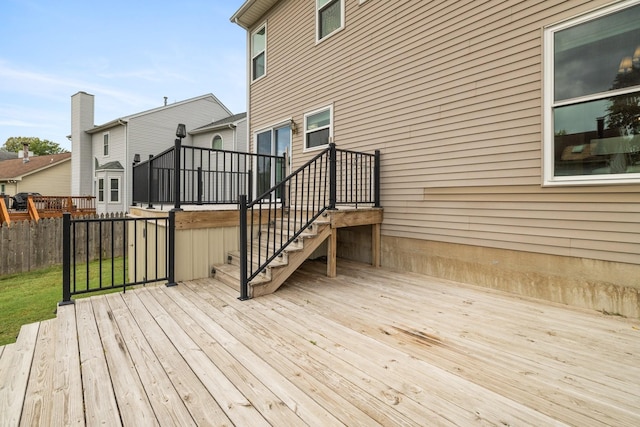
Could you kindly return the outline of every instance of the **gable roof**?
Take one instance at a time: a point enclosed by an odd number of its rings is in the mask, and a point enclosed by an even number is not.
[[[242,6],[238,9],[230,19],[233,22],[246,29],[248,29],[257,23],[271,7],[276,4],[280,0],[246,0]]]
[[[238,121],[246,120],[247,112],[237,114],[221,119],[200,127],[196,128],[189,132],[189,134],[197,134],[227,128],[231,126],[235,127]]]
[[[103,124],[94,126],[93,128],[86,130],[87,133],[92,134],[111,128],[117,125],[125,125],[129,120],[160,111],[203,99],[212,98],[217,103],[230,115],[232,114],[230,110],[212,94],[207,94],[181,101],[144,111],[121,117]]]
[[[23,177],[37,172],[67,161],[71,160],[71,152],[58,154],[37,156],[29,157],[29,161],[25,163],[22,158],[6,160],[1,163],[0,172],[0,180],[21,179]]]

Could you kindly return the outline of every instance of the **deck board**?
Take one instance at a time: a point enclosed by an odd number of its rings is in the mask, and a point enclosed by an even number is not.
[[[640,321],[534,300],[421,275],[395,272],[340,260],[336,278],[326,278],[326,263],[309,261],[274,294],[241,302],[235,290],[213,279],[194,280],[171,288],[160,286],[77,300],[75,304],[59,308],[57,318],[23,327],[16,343],[0,348],[0,425],[216,425],[304,425],[467,426],[471,425],[640,426]]]

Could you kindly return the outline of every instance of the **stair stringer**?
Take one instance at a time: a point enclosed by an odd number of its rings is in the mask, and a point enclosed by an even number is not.
[[[288,252],[288,262],[286,265],[271,267],[270,272],[271,280],[262,283],[250,284],[250,288],[249,292],[251,297],[263,296],[275,292],[293,272],[295,272],[302,264],[334,231],[329,224],[322,224],[315,235],[303,238],[303,248],[294,251]]]

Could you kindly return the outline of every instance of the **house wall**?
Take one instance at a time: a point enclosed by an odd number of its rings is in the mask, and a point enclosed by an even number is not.
[[[246,127],[244,133],[237,132],[237,129],[231,129],[227,128],[225,129],[218,130],[192,136],[192,144],[197,147],[208,148],[212,148],[212,140],[215,135],[221,135],[223,142],[223,149],[226,150],[235,151],[236,140],[237,136],[246,139]]]
[[[625,307],[626,313],[640,312],[640,184],[542,188],[542,49],[543,27],[611,3],[607,1],[542,1],[538,0],[429,2],[401,1],[390,2],[346,0],[346,28],[318,44],[315,40],[315,2],[282,0],[257,25],[267,22],[267,76],[249,85],[251,132],[291,116],[301,130],[293,138],[294,169],[316,152],[303,153],[303,113],[333,104],[335,142],[339,148],[367,151],[382,150],[381,192],[384,220],[382,227],[383,265],[488,286],[498,283],[500,288],[577,305],[590,304],[592,308],[605,309],[598,290],[613,286],[607,307]],[[539,292],[551,281],[565,284],[569,290],[550,299],[551,292]],[[533,269],[514,259],[535,259]],[[622,292],[630,299],[630,303],[620,303]],[[615,270],[626,274],[606,275]]]
[[[71,190],[71,159],[61,162],[55,165],[26,176],[15,184],[14,192],[9,194],[15,194],[19,192],[37,192],[45,196],[67,196],[72,195]]]
[[[156,155],[174,145],[176,129],[179,123],[185,124],[187,131],[229,116],[229,112],[211,97],[205,97],[188,102],[181,103],[149,114],[145,114],[131,118],[128,125],[128,151],[125,155],[128,160],[122,163],[125,168],[125,177],[127,193],[127,201],[129,205],[132,197],[132,188],[130,183],[131,175],[131,164],[135,153],[140,154],[142,159],[147,159],[150,154]],[[191,145],[194,143],[189,135],[181,141],[185,145]]]
[[[126,170],[132,163],[132,158],[127,164],[126,157],[127,126],[123,125],[118,125],[92,135],[92,149],[94,156],[91,177],[94,195],[96,198],[96,210],[98,214],[120,212],[127,212],[130,198],[126,200],[127,192],[126,177],[123,170],[96,171],[95,164],[96,159],[99,166],[111,162],[118,161]],[[120,179],[120,202],[109,202],[108,195],[110,178],[116,178]],[[102,203],[97,200],[98,194],[97,181],[100,177],[105,179],[105,199]],[[109,133],[109,146],[108,155],[104,155],[103,145],[104,143],[103,137],[105,133]]]

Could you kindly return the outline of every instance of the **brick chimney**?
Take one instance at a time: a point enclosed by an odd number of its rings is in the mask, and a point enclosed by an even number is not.
[[[25,142],[23,145],[23,163],[25,163],[29,162],[29,144]]]

